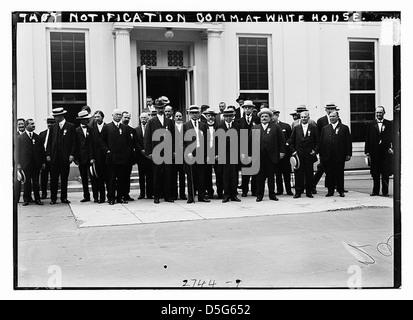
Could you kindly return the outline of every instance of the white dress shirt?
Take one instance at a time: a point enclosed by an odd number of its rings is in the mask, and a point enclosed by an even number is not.
[[[97,124],[98,131],[101,133],[103,129],[104,125],[104,123],[100,124],[102,125]]]
[[[64,118],[59,124],[60,129],[62,130],[65,124],[66,124],[66,120]]]
[[[201,146],[200,141],[199,125],[198,121],[195,121],[191,120],[194,127],[196,133],[196,137],[197,147],[198,148]]]
[[[165,116],[161,115],[158,114],[157,116],[162,126],[164,126],[164,117]]]
[[[268,128],[269,124],[262,124],[262,126],[265,132]]]
[[[301,124],[303,129],[304,135],[305,136],[307,136],[307,133],[309,128],[309,124],[307,123],[306,125],[302,124]]]

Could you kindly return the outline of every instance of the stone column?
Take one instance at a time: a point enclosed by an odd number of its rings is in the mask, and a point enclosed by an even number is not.
[[[220,40],[222,31],[211,30],[207,30],[208,48],[208,105],[215,111],[218,107],[219,103],[222,99],[222,93],[221,91],[222,87],[221,83],[223,76],[220,70],[221,70],[222,62],[220,58]]]
[[[113,33],[115,40],[115,60],[116,82],[116,94],[117,108],[123,111],[132,112],[132,84],[131,61],[131,54],[130,33],[133,27],[125,26],[114,26]]]

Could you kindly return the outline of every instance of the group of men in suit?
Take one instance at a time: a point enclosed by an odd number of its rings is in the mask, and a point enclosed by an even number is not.
[[[40,206],[47,197],[47,180],[50,172],[51,205],[56,204],[60,177],[62,203],[70,203],[67,192],[70,166],[73,162],[78,165],[83,185],[83,202],[91,201],[88,183],[91,179],[94,202],[101,203],[107,202],[111,205],[135,200],[130,195],[130,178],[133,165],[138,163],[140,191],[139,199],[153,199],[156,205],[162,198],[171,203],[179,199],[193,203],[197,194],[199,202],[209,202],[214,198],[213,171],[216,177],[216,193],[223,203],[231,201],[239,202],[237,188],[242,189],[242,197],[247,197],[250,191],[259,203],[263,201],[266,180],[269,188],[269,199],[278,201],[277,196],[285,192],[296,199],[301,197],[304,192],[311,199],[316,192],[315,187],[325,171],[326,175],[327,198],[333,196],[336,189],[344,198],[344,165],[352,157],[352,141],[349,127],[341,122],[337,106],[333,102],[326,105],[327,115],[314,122],[305,106],[299,106],[295,112],[301,116],[291,125],[279,121],[280,112],[263,107],[258,111],[252,101],[238,98],[239,107],[226,106],[225,102],[220,103],[218,114],[207,107],[190,106],[188,111],[190,120],[184,124],[182,111],[173,112],[168,98],[163,96],[156,100],[154,105],[140,115],[140,125],[136,128],[129,127],[130,113],[113,110],[111,123],[104,123],[104,114],[100,110],[91,115],[90,108],[85,108],[77,115],[81,125],[77,128],[65,120],[66,109],[60,108],[53,109],[52,116],[47,119],[48,129],[36,136],[34,120],[19,119],[16,157],[17,169],[25,172],[24,205],[34,202]],[[381,177],[383,186],[383,195],[388,196],[389,177],[392,173],[393,137],[391,121],[384,120],[385,108],[379,107],[376,111],[376,120],[368,125],[365,151],[371,162],[371,171],[374,181],[372,196],[379,195]],[[254,164],[254,146],[259,146],[259,169],[251,174]],[[295,195],[292,191],[291,178],[292,168],[295,174]],[[314,176],[314,167],[320,155],[320,164]],[[242,173],[242,184],[238,186],[240,169]],[[41,170],[41,189],[38,181]],[[247,144],[248,148],[242,148],[242,144]],[[33,190],[35,199],[30,198]],[[220,131],[224,138],[220,139]],[[172,160],[167,161],[169,155]]]

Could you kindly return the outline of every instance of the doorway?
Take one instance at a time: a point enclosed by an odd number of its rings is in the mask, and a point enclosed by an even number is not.
[[[169,98],[171,105],[174,109],[176,111],[186,112],[186,89],[185,91],[186,84],[187,70],[152,70],[148,69],[146,76],[146,90],[147,96],[150,96],[154,98],[154,100],[161,96],[165,96]]]

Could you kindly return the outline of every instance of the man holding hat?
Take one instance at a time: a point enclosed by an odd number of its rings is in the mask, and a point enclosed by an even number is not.
[[[62,108],[57,108],[52,110],[53,117],[55,118],[56,123],[50,127],[50,133],[46,153],[48,162],[50,162],[51,170],[51,205],[56,204],[57,199],[59,176],[61,181],[61,202],[67,204],[71,202],[67,199],[68,181],[70,170],[70,164],[74,161],[76,152],[75,151],[76,146],[75,137],[75,127],[72,123],[67,122],[64,115],[68,112]]]
[[[260,118],[253,115],[253,110],[255,106],[252,100],[245,100],[243,106],[244,111],[244,115],[241,119],[237,120],[240,125],[241,130],[248,130],[249,138],[251,133],[252,128],[260,123]],[[242,175],[242,183],[241,187],[242,191],[242,197],[248,197],[249,186],[251,180],[251,186],[252,196],[257,196],[257,185],[256,176]],[[252,165],[248,165],[249,168]]]
[[[320,118],[317,122],[317,128],[320,136],[321,138],[321,133],[323,128],[326,126],[331,124],[330,117],[331,112],[340,110],[335,104],[334,102],[331,102],[327,103],[325,108],[327,115]],[[320,162],[317,166],[317,171],[314,176],[314,184],[312,193],[317,195],[317,186],[324,173],[323,165],[321,159]]]
[[[205,187],[205,168],[207,156],[206,150],[208,126],[200,121],[200,108],[193,104],[189,109],[189,113],[191,120],[184,124],[183,128],[184,138],[184,153],[188,183],[188,203],[194,203],[196,188],[198,192],[198,202],[211,202],[205,195],[206,188]],[[186,151],[188,147],[195,144],[197,145],[193,152],[189,153]],[[186,141],[185,136],[189,133],[192,137],[191,141]],[[188,161],[193,161],[195,158],[195,164],[188,163]]]
[[[316,124],[310,123],[310,115],[308,111],[303,111],[301,114],[301,124],[293,128],[293,131],[291,136],[287,143],[289,146],[293,156],[297,156],[300,160],[300,167],[295,172],[296,184],[295,182],[296,193],[294,197],[295,199],[300,198],[306,188],[306,194],[308,198],[315,198],[312,194],[314,167],[314,163],[317,162],[317,155],[319,147],[319,136]]]
[[[252,140],[252,144],[260,144],[260,169],[257,178],[257,202],[261,202],[264,198],[265,186],[265,181],[268,180],[269,194],[269,198],[274,201],[278,201],[275,191],[275,170],[280,160],[284,158],[286,153],[285,140],[280,126],[272,121],[273,113],[269,108],[263,108],[259,113],[261,124],[254,126],[252,130],[260,130],[259,141]]]
[[[153,151],[162,141],[153,141],[152,137],[156,131],[162,129],[170,132],[172,140],[172,149],[174,153],[174,139],[175,127],[173,121],[166,118],[164,113],[165,107],[170,103],[168,98],[164,97],[160,97],[156,102],[157,115],[148,121],[146,129],[144,141],[145,155],[152,159]],[[163,195],[166,202],[175,202],[172,198],[172,193],[170,189],[172,169],[172,163],[167,163],[157,164],[153,161],[153,175],[154,197],[154,203],[159,205],[161,196]]]
[[[42,194],[41,198],[46,200],[47,196],[48,183],[50,172],[50,163],[46,161],[45,167],[41,172],[41,190]],[[55,124],[55,120],[53,116],[51,115],[46,119],[47,123],[47,129],[39,134],[40,137],[43,141],[44,149],[46,153],[46,150],[50,134],[50,129],[53,124]]]
[[[23,171],[26,179],[24,183],[23,206],[29,205],[32,189],[34,192],[35,203],[38,205],[43,205],[40,199],[39,174],[42,167],[44,168],[46,159],[43,141],[38,135],[34,133],[35,125],[33,119],[29,119],[25,121],[26,133],[17,137],[17,169]]]
[[[90,201],[89,182],[89,169],[91,165],[95,164],[95,161],[93,145],[93,136],[92,129],[93,128],[89,127],[90,120],[93,116],[86,111],[88,110],[84,110],[80,112],[79,111],[77,119],[80,121],[80,126],[76,130],[75,138],[76,144],[76,149],[75,162],[78,166],[82,181],[83,191],[83,198],[81,201],[82,203]],[[96,204],[98,201],[98,199],[94,199]],[[93,187],[96,189],[96,186]]]
[[[226,203],[230,201],[238,202],[242,201],[237,197],[237,188],[239,180],[238,165],[239,167],[239,136],[241,128],[238,122],[234,122],[236,112],[232,109],[228,107],[224,112],[224,121],[219,124],[216,130],[222,129],[227,135],[224,142],[225,144],[226,160],[224,164],[222,159],[218,159],[222,172],[223,187],[224,193],[222,202]],[[237,151],[236,157],[232,156],[237,160],[231,163],[231,147],[237,141],[237,148],[235,148]],[[231,137],[231,133],[236,136],[238,141],[233,140]],[[219,151],[221,149],[219,145],[220,141],[218,139],[217,148],[215,148]],[[221,156],[218,152],[218,157]]]

